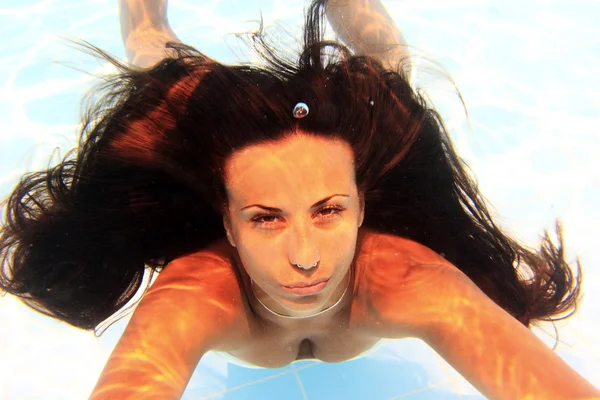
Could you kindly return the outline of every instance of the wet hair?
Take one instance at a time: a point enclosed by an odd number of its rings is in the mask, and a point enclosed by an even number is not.
[[[434,250],[459,268],[496,303],[526,326],[537,321],[563,319],[575,312],[582,280],[579,261],[576,279],[564,257],[562,230],[557,220],[557,245],[546,231],[538,250],[530,249],[505,234],[494,222],[467,166],[456,153],[441,118],[418,91],[412,89],[401,69],[386,69],[376,58],[355,55],[341,43],[324,39],[324,0],[315,0],[307,10],[303,46],[296,58],[278,52],[265,40],[262,27],[250,38],[263,61],[260,65],[223,65],[184,44],[168,43],[174,54],[146,70],[126,65],[88,43],[81,46],[117,67],[117,72],[104,78],[89,97],[78,147],[70,151],[59,164],[47,170],[25,174],[6,201],[6,220],[0,233],[1,288],[39,312],[84,329],[93,329],[120,309],[141,289],[146,268],[154,275],[175,259],[194,252],[225,236],[222,217],[227,203],[223,167],[230,154],[251,145],[280,141],[299,133],[346,141],[353,149],[356,184],[365,201],[364,227],[410,239]],[[300,101],[307,104],[311,113],[303,120],[292,117],[293,107]]]

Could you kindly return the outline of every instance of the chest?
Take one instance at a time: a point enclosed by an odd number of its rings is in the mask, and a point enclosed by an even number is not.
[[[299,325],[289,326],[263,326],[239,341],[235,347],[229,350],[229,353],[242,360],[261,367],[272,368],[279,368],[298,360],[315,359],[326,362],[340,362],[354,358],[369,350],[378,342],[379,338],[371,337],[362,333],[357,329],[352,329],[346,324],[342,322],[325,328],[311,325],[303,326]]]

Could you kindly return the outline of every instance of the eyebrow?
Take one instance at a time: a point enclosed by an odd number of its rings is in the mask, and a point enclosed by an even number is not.
[[[248,208],[253,207],[257,207],[272,212],[282,213],[283,211],[282,210],[278,208],[265,206],[260,204],[254,204],[252,205],[246,206],[240,209],[240,211],[242,211]],[[336,196],[341,196],[350,197],[349,195],[343,194],[334,194],[318,201],[314,204],[311,207],[311,209],[322,205],[328,201],[332,198]]]

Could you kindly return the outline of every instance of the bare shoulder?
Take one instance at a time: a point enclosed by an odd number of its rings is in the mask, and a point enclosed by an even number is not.
[[[369,333],[380,337],[397,338],[416,335],[417,330],[426,324],[432,304],[439,304],[440,299],[456,298],[464,289],[477,288],[462,271],[431,249],[412,240],[393,235],[370,232],[362,243],[360,263],[355,292],[355,301]]]
[[[189,336],[203,332],[212,338],[210,351],[226,349],[248,330],[248,323],[244,300],[245,296],[238,282],[236,271],[230,256],[230,249],[220,240],[201,250],[177,259],[168,264],[160,274],[143,299],[146,303],[159,303],[155,306],[151,306],[157,316],[162,312],[176,313],[178,320],[187,321]],[[166,307],[170,310],[161,310]]]
[[[180,398],[196,366],[206,352],[226,348],[229,342],[243,327],[241,297],[232,281],[231,269],[218,253],[209,250],[176,259],[167,265],[144,295],[135,310],[124,332],[112,353],[90,397],[94,399],[131,398],[143,398],[156,397],[157,392],[161,398]]]
[[[471,281],[461,270],[432,249],[413,240],[390,234],[381,233],[373,231],[366,231],[361,246],[361,265],[360,269],[363,276],[363,284],[372,286],[376,285],[378,289],[387,289],[379,293],[390,295],[398,295],[398,287],[404,287],[406,291],[410,285],[414,285],[416,281],[421,282],[414,290],[427,290],[442,282],[448,285],[454,282],[464,284]]]
[[[363,230],[361,245],[362,259],[366,261],[370,272],[377,272],[377,270],[387,270],[388,273],[402,273],[414,268],[419,268],[425,266],[446,266],[450,268],[456,268],[455,266],[433,250],[413,240],[390,234],[380,233],[373,230]]]

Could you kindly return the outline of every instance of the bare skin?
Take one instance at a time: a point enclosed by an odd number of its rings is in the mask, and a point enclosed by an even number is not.
[[[357,55],[368,55],[379,59],[386,68],[400,72],[399,62],[408,60],[410,56],[407,43],[402,33],[398,28],[380,0],[327,0],[326,15],[330,23],[341,40],[351,47]],[[409,62],[404,62],[400,65],[407,78],[410,78],[411,70]]]
[[[129,62],[143,68],[150,67],[170,54],[164,46],[168,42],[181,42],[168,23],[167,12],[167,0],[119,0],[121,34]]]
[[[400,60],[409,58],[408,46],[404,37],[383,5],[379,0],[329,0],[326,9],[326,16],[338,36],[359,55],[369,55],[379,59],[386,67],[397,71],[397,64]],[[169,54],[165,47],[166,42],[180,42],[168,21],[167,14],[168,0],[119,0],[121,31],[122,39],[125,46],[128,62],[144,68],[152,66]],[[410,64],[403,64],[405,76],[410,77]]]
[[[354,265],[356,276],[351,302],[334,314],[299,329],[294,329],[275,323],[251,301],[247,301],[243,280],[238,278],[235,251],[224,238],[203,251],[179,260],[163,271],[137,308],[126,330],[110,358],[90,399],[179,399],[199,360],[207,350],[229,351],[246,360],[268,367],[284,366],[297,359],[315,358],[328,362],[339,362],[360,352],[357,338],[374,341],[380,338],[397,339],[407,337],[421,338],[440,354],[489,399],[599,399],[600,392],[574,371],[526,328],[493,303],[457,269],[447,263],[441,264],[438,256],[427,248],[409,240],[381,234],[361,228]],[[338,346],[351,339],[355,346]]]
[[[441,355],[486,396],[492,399],[588,399],[600,397],[600,392],[573,370],[532,333],[492,301],[456,267],[430,249],[411,240],[380,233],[362,226],[365,205],[354,181],[352,152],[344,142],[314,138],[295,132],[292,139],[267,145],[263,144],[238,151],[225,163],[229,208],[223,219],[228,236],[198,252],[174,261],[160,275],[141,301],[108,362],[92,394],[91,399],[180,398],[201,357],[209,350],[227,351],[248,362],[265,367],[282,367],[296,360],[312,358],[328,362],[339,362],[358,356],[380,339],[421,338]],[[328,276],[331,282],[318,294],[307,296],[290,296],[281,284]],[[342,297],[346,284],[351,284],[338,305],[315,317],[292,319],[276,316],[259,303],[258,298],[273,311],[290,316],[306,316],[327,308]],[[335,193],[343,194],[315,208],[310,207],[317,200]],[[278,212],[244,207],[256,203],[282,209]],[[311,265],[318,260],[316,268],[300,269],[293,264]],[[325,210],[333,205],[344,209],[335,213]]]
[[[308,137],[299,133],[292,140],[255,146],[236,152],[226,164],[229,211],[223,218],[228,235],[200,252],[174,261],[160,275],[141,301],[106,366],[91,398],[180,398],[201,356],[210,350],[230,352],[242,360],[264,367],[282,367],[296,360],[312,358],[328,362],[340,362],[357,356],[381,339],[421,338],[440,354],[476,387],[491,399],[571,399],[598,396],[598,391],[573,370],[526,328],[494,303],[457,268],[428,248],[410,240],[380,233],[361,227],[363,215],[362,199],[353,180],[351,152],[343,142]],[[332,285],[315,295],[296,297],[288,295],[279,285],[308,277],[330,276]],[[343,206],[344,210],[332,218],[321,212],[328,204],[312,209],[315,200],[323,198],[323,193],[345,193],[348,198],[327,201]],[[351,287],[337,307],[317,316],[296,320],[275,316],[256,300],[261,296],[263,303],[280,313],[297,316],[326,309],[340,297],[349,278]],[[254,207],[246,213],[240,209],[255,203],[283,209],[266,217]],[[300,269],[293,264],[309,265],[314,258],[321,262],[311,270]],[[257,282],[254,288],[249,278]]]

